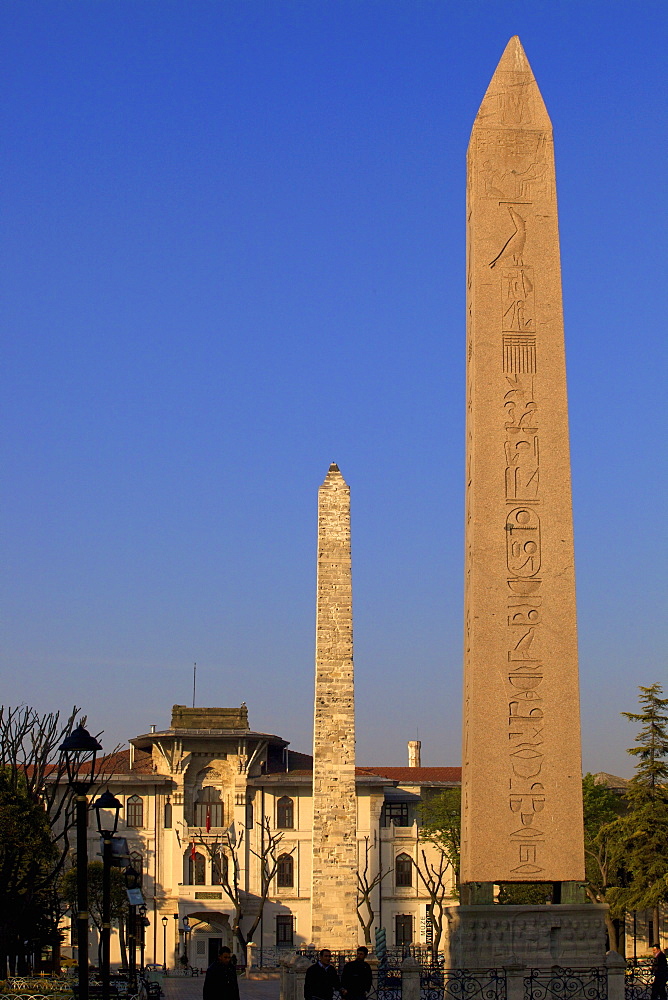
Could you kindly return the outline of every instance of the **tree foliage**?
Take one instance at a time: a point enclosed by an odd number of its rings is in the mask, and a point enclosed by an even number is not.
[[[103,899],[103,862],[94,860],[89,862],[87,868],[88,894],[88,906],[90,915],[95,927],[100,931],[102,927]],[[128,905],[127,894],[123,873],[118,867],[112,867],[110,873],[110,913],[111,921],[118,923],[124,919],[128,912]],[[77,902],[77,871],[75,865],[66,870],[61,877],[59,886],[61,897],[73,914],[76,914]]]
[[[457,890],[459,885],[461,836],[461,788],[448,788],[426,799],[420,807],[420,839],[424,842],[432,843],[446,858],[454,873]]]
[[[628,792],[629,798],[636,803],[665,799],[668,782],[668,698],[661,698],[662,687],[656,683],[649,687],[640,687],[639,701],[642,709],[640,713],[620,713],[631,721],[639,723],[641,727],[636,739],[636,746],[629,748],[628,753],[639,759]]]
[[[59,759],[58,747],[77,722],[78,708],[63,722],[58,712],[42,715],[28,706],[14,708],[0,705],[0,978],[9,971],[23,971],[27,961],[25,942],[31,941],[28,951],[36,950],[41,944],[58,942],[58,922],[60,914],[56,892],[57,880],[67,857],[72,819],[71,796],[63,791],[64,768]]]
[[[434,953],[438,952],[443,931],[444,909],[447,901],[458,898],[459,886],[461,835],[461,788],[447,788],[425,799],[420,808],[420,841],[434,845],[437,851],[434,861],[429,859],[425,850],[420,850],[418,860],[413,862],[418,877],[429,897],[433,935],[432,946]],[[451,870],[453,878],[453,886],[448,874]]]
[[[499,883],[498,903],[502,904],[525,905],[543,905],[551,901],[552,895],[552,883]]]
[[[58,858],[47,816],[41,804],[33,799],[23,778],[4,766],[0,771],[0,938],[1,959],[6,971],[7,962],[24,959],[24,941],[40,941],[44,934],[47,940],[53,931],[53,895],[50,891],[50,876]]]
[[[628,750],[638,761],[626,795],[628,810],[605,828],[606,835],[614,839],[626,877],[618,879],[618,884],[608,891],[607,897],[615,913],[625,910],[654,909],[655,926],[658,926],[658,906],[668,899],[668,699],[661,698],[662,688],[656,683],[649,687],[639,687],[640,713],[621,713],[631,721],[639,723],[640,727],[634,746]]]

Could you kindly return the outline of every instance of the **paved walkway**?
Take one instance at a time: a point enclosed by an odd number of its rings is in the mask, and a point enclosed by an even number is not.
[[[202,1000],[202,992],[205,976],[189,977],[169,977],[163,980],[162,987],[165,994],[165,1000]],[[240,1000],[278,1000],[280,991],[280,982],[278,976],[274,979],[264,980],[248,980],[242,976],[239,980]]]

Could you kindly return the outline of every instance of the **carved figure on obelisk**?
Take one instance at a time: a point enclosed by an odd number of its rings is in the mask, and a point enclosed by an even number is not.
[[[551,122],[519,39],[513,37],[504,52],[475,119],[468,152],[466,598],[461,882],[466,884],[523,881],[571,882],[584,878],[579,709],[573,538],[558,226]]]
[[[336,464],[332,464],[319,491],[318,504],[318,533],[313,788],[312,865],[312,941],[317,946],[340,950],[354,949],[357,944],[357,874],[354,695],[350,523],[350,490]]]

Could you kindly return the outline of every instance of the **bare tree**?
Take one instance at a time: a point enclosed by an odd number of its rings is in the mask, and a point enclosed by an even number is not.
[[[75,706],[65,719],[57,711],[42,715],[29,706],[0,706],[0,906],[0,978],[6,976],[7,968],[23,971],[27,964],[28,952],[50,942],[57,965],[60,941],[58,926],[62,911],[58,891],[59,878],[70,857],[70,835],[74,822],[73,798],[67,783],[66,768],[59,752],[60,745],[78,724],[85,725],[86,719]]]
[[[259,860],[260,874],[260,895],[248,893],[241,886],[241,852],[246,832],[242,829],[236,834],[233,824],[220,838],[211,838],[200,829],[195,838],[197,843],[205,849],[210,859],[212,867],[233,907],[233,918],[232,929],[245,959],[247,945],[251,941],[259,925],[270,888],[277,871],[279,858],[278,849],[284,833],[271,830],[270,817],[266,816],[255,825],[261,830],[259,851],[249,847],[250,852]],[[244,918],[253,919],[250,927],[245,931],[242,925]],[[292,855],[294,848],[281,853]]]
[[[357,870],[357,914],[364,933],[365,946],[371,946],[371,929],[375,916],[372,901],[372,895],[375,888],[381,884],[383,879],[392,872],[392,867],[385,870],[381,867],[373,877],[369,877],[369,866],[370,844],[369,839],[367,835],[364,839],[365,846],[364,863],[362,868]]]
[[[430,900],[430,908],[433,936],[431,948],[433,957],[438,954],[443,930],[443,914],[446,897],[449,887],[448,871],[453,868],[452,862],[443,851],[435,851],[435,861],[428,861],[424,847],[420,851],[420,859],[412,862]]]
[[[59,745],[75,726],[79,710],[75,707],[64,722],[58,712],[41,715],[33,708],[0,706],[0,774],[1,778],[0,815],[2,819],[2,845],[0,863],[0,897],[3,901],[0,911],[0,978],[5,977],[8,968],[23,970],[27,962],[25,940],[34,937],[35,944],[50,941],[57,954],[58,940],[57,927],[60,911],[55,890],[57,879],[66,861],[73,816],[71,795],[64,791],[64,766],[58,754]],[[39,927],[39,936],[35,937],[35,926]]]

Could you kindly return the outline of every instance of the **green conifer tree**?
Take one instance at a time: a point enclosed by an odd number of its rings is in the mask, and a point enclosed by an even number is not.
[[[620,854],[625,869],[630,875],[630,885],[611,889],[608,894],[609,900],[615,910],[626,909],[653,909],[653,927],[658,930],[660,905],[668,901],[668,699],[662,698],[662,687],[657,682],[649,687],[640,687],[639,699],[642,711],[635,713],[623,713],[629,720],[641,724],[635,746],[629,749],[629,753],[638,758],[634,776],[630,782],[627,793],[628,812],[608,826],[609,834],[618,839]]]

